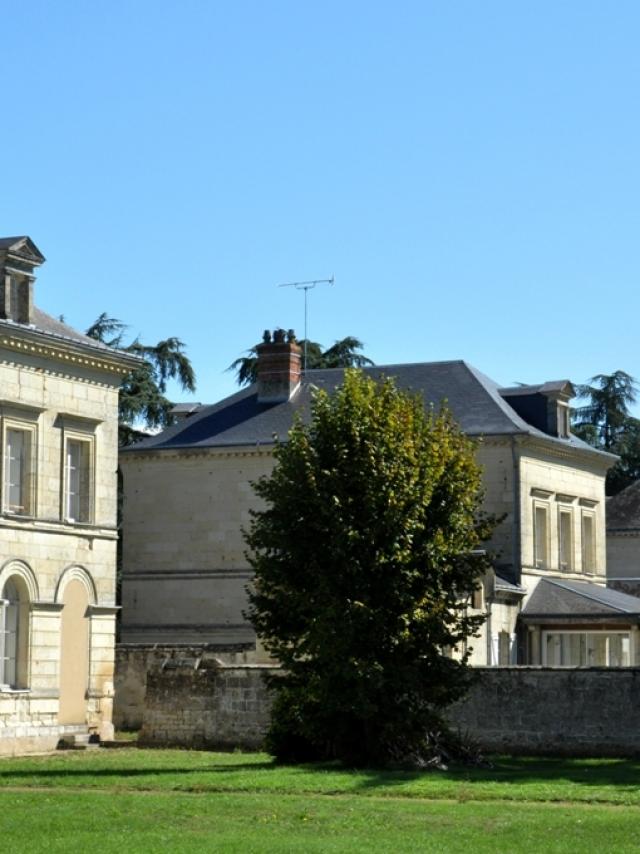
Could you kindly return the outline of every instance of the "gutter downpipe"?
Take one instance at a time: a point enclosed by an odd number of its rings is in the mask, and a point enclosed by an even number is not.
[[[513,513],[512,536],[512,562],[514,573],[514,581],[520,585],[521,579],[521,515],[519,453],[518,453],[516,436],[512,434],[511,439],[512,462],[513,468]]]

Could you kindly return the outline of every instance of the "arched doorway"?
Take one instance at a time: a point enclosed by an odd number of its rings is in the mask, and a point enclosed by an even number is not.
[[[86,586],[79,579],[72,579],[65,586],[62,601],[64,606],[62,612],[59,724],[86,724],[87,693],[89,674],[89,622],[88,611],[89,599]]]

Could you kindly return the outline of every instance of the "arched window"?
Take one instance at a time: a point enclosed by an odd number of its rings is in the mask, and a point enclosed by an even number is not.
[[[18,576],[12,576],[5,583],[0,595],[0,687],[17,688],[26,687],[27,671],[28,612],[28,592],[24,581]]]

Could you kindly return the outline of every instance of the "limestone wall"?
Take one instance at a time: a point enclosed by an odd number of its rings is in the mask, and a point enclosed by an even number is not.
[[[158,644],[146,645],[132,645],[120,644],[116,647],[115,690],[113,720],[115,728],[125,730],[138,730],[142,727],[147,684],[147,673],[167,661],[208,662],[219,662],[226,665],[244,665],[253,661],[255,645],[250,643],[230,645],[165,646]]]
[[[269,722],[270,700],[263,677],[265,673],[277,673],[277,668],[262,665],[218,666],[213,662],[169,662],[151,669],[147,675],[147,687],[143,723],[138,742],[147,745],[172,745],[226,749],[242,748],[260,749]]]
[[[476,682],[466,699],[450,708],[448,717],[451,724],[470,737],[486,752],[597,756],[640,755],[640,668],[615,669],[611,668],[557,669],[506,667],[478,669]],[[263,674],[277,672],[276,668],[254,665],[217,667],[211,663],[175,662],[166,667],[156,666],[149,672],[141,740],[148,744],[216,747],[229,749],[259,747],[268,723],[270,700],[263,681]]]
[[[249,509],[259,505],[250,483],[271,470],[273,459],[269,450],[228,449],[197,452],[159,452],[153,456],[126,452],[121,455],[124,489],[123,550],[123,614],[121,637],[123,643],[159,644],[255,643],[255,633],[242,614],[247,605],[245,588],[253,576],[246,559],[242,528],[249,525]]]
[[[475,685],[465,699],[451,708],[448,715],[450,722],[474,740],[487,752],[599,756],[640,754],[640,668],[604,668],[556,669],[525,667],[479,668]]]

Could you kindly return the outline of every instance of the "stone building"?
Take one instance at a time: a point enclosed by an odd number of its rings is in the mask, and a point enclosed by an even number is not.
[[[138,361],[98,343],[44,313],[34,305],[34,271],[45,259],[29,237],[0,238],[0,439],[2,450],[0,503],[0,753],[52,749],[62,736],[110,735],[114,661],[118,388],[123,377]]]
[[[607,500],[607,574],[609,587],[640,597],[640,480],[633,483],[616,495]]]
[[[493,569],[469,604],[488,615],[480,637],[471,640],[473,664],[622,665],[640,662],[637,625],[640,619],[640,601],[606,589],[604,476],[615,458],[582,442],[570,432],[569,401],[575,392],[568,380],[504,389],[463,361],[450,361],[365,368],[371,377],[394,376],[399,386],[422,395],[427,406],[445,400],[464,432],[478,440],[477,457],[484,471],[485,509],[504,518],[487,547],[495,554]],[[306,417],[313,388],[334,389],[342,380],[343,370],[311,370],[301,375],[299,346],[279,332],[259,347],[258,382],[211,406],[202,406],[165,431],[121,453],[125,495],[122,640],[130,656],[155,644],[170,646],[195,644],[251,646],[256,638],[243,616],[246,584],[252,579],[241,531],[255,502],[251,482],[272,469],[274,437],[285,437],[296,412]]]

